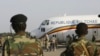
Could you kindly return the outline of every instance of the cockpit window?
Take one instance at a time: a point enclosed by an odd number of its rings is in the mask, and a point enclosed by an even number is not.
[[[42,22],[42,25],[49,25],[49,20],[46,20]]]
[[[49,20],[44,21],[46,22],[46,25],[49,25]]]
[[[41,25],[45,25],[45,21],[43,21]]]

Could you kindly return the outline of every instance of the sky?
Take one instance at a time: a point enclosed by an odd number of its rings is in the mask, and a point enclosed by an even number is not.
[[[30,32],[39,27],[39,26],[42,22],[42,21],[51,17],[62,16],[65,14],[68,15],[85,15],[96,14],[100,14],[100,0],[0,0],[0,8],[1,6],[0,11],[0,33],[5,32],[10,32],[10,25],[11,23],[9,22],[11,17],[17,14],[23,14],[27,16],[28,18],[27,24],[27,28],[26,31]]]

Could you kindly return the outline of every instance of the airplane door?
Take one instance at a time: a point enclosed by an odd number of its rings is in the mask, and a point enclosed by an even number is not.
[[[58,32],[57,34],[58,42],[63,42],[64,40],[63,32]]]

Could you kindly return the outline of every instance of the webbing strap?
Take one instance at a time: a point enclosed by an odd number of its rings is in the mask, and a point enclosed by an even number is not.
[[[86,53],[86,56],[90,56],[86,47],[84,43],[81,43],[82,46]]]

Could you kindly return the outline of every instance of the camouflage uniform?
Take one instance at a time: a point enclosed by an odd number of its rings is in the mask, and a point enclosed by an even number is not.
[[[38,42],[34,39],[32,39],[26,35],[21,36],[19,35],[15,35],[15,36],[11,38],[7,38],[7,41],[6,39],[4,47],[3,50],[4,48],[3,56],[38,56],[43,55],[43,51],[39,43],[40,42]]]
[[[62,56],[99,56],[100,54],[100,50],[99,52],[100,48],[99,50],[98,48],[95,44],[91,42],[86,40],[85,37],[80,37],[76,42],[72,42],[71,45],[69,45],[68,49],[64,51],[61,55]]]
[[[73,42],[71,45],[73,47],[74,51],[74,53],[73,51],[74,56],[84,56],[82,55],[87,56],[94,56],[96,51],[96,47],[95,44],[92,43],[86,40],[85,37],[80,37],[77,42]]]

